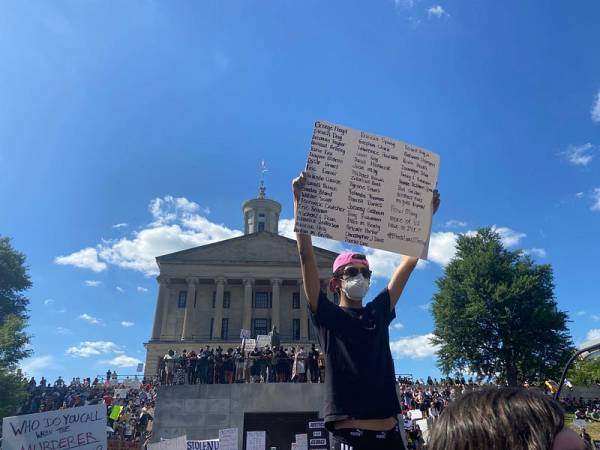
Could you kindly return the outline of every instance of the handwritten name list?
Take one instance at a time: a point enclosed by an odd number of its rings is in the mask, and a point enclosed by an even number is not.
[[[439,155],[406,143],[342,126],[319,121],[315,123],[306,169],[306,183],[300,200],[295,231],[426,259],[431,228],[432,198],[437,181],[439,165]]]

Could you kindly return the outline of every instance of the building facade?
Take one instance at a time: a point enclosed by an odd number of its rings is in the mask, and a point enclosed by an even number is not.
[[[296,241],[279,235],[278,226],[281,204],[266,197],[262,185],[259,197],[245,202],[242,206],[245,224],[243,236],[185,250],[157,257],[159,287],[151,338],[145,345],[147,353],[144,375],[148,377],[155,376],[159,361],[169,349],[195,351],[208,345],[235,348],[241,344],[240,334],[242,329],[250,331],[252,337],[267,333],[275,326],[284,346],[310,345],[317,342],[317,337],[308,317],[309,313],[303,287]],[[337,253],[315,247],[322,287],[325,291]]]

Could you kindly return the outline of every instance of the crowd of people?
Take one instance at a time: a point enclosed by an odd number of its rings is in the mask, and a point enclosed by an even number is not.
[[[197,352],[184,350],[180,353],[170,349],[163,357],[158,371],[158,376],[161,383],[166,385],[189,384],[218,384],[247,383],[300,382],[323,383],[325,375],[325,360],[324,355],[313,343],[310,349],[305,350],[303,346],[286,348],[279,346],[260,348],[256,347],[250,351],[240,347],[223,349],[219,346],[215,348],[207,346]]]
[[[324,365],[319,363],[319,357],[323,354],[313,345],[307,353],[302,349],[266,348],[262,350],[256,349],[242,356],[241,349],[206,348],[197,353],[184,351],[180,355],[171,350],[163,359],[161,378],[152,381],[142,380],[119,379],[116,371],[108,371],[103,379],[73,378],[68,384],[60,377],[51,384],[44,377],[38,382],[32,377],[28,384],[29,396],[20,409],[19,414],[35,413],[103,403],[107,409],[109,439],[137,442],[141,445],[151,437],[156,397],[156,387],[160,384],[224,383],[243,382],[307,382],[322,383],[324,379]],[[462,377],[415,379],[406,375],[399,375],[397,379],[400,401],[409,448],[417,450],[426,448],[430,429],[421,429],[425,419],[431,427],[454,401],[467,393],[487,388],[500,386]],[[561,401],[566,412],[573,413],[579,423],[600,422],[600,398],[588,399],[571,397],[567,395]],[[580,428],[580,436],[585,440],[590,440],[584,424]]]
[[[55,383],[50,383],[43,377],[37,382],[33,376],[27,385],[28,397],[19,409],[18,414],[28,414],[58,410],[89,405],[104,404],[107,409],[107,429],[109,439],[128,441],[146,442],[151,435],[155,404],[157,383],[129,378],[119,380],[117,373],[109,370],[105,379],[74,378],[68,384],[59,376]]]

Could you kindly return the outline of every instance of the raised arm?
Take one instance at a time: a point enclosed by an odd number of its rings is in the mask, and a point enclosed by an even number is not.
[[[306,234],[296,233],[297,242],[301,266],[304,288],[307,300],[313,313],[317,311],[318,302],[320,290],[320,284],[317,264],[315,255],[313,249],[311,236]],[[299,177],[295,178],[292,183],[294,196],[294,217],[297,218],[298,206],[299,199],[306,180],[304,173],[301,173]]]
[[[390,310],[394,309],[396,304],[400,297],[406,284],[418,262],[418,258],[410,256],[403,256],[401,263],[394,273],[388,284],[388,289],[390,297]],[[434,189],[434,193],[432,201],[432,217],[437,211],[440,204],[440,196],[438,191]]]

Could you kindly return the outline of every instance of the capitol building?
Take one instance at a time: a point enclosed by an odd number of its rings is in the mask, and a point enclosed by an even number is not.
[[[206,346],[227,348],[241,345],[241,331],[247,329],[252,338],[269,333],[275,326],[283,346],[309,346],[317,341],[316,333],[308,317],[309,313],[303,287],[296,241],[279,235],[278,228],[281,204],[265,196],[265,188],[261,185],[259,197],[243,202],[244,235],[234,238],[156,257],[159,270],[159,286],[151,338],[145,345],[147,352],[144,376],[152,377],[156,374],[160,360],[169,349],[196,351]],[[314,247],[323,290],[326,290],[336,252]],[[328,293],[329,299],[333,301],[332,293]]]

